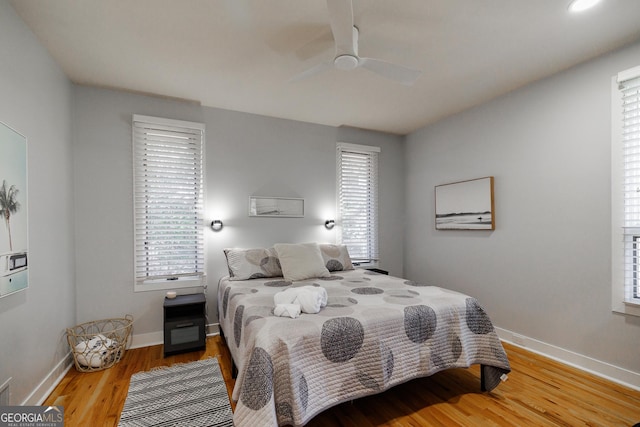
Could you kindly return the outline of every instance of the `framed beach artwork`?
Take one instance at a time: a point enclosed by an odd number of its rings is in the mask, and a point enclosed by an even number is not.
[[[11,128],[0,122],[0,219],[2,223],[0,227],[0,298],[28,288],[28,255],[27,246],[28,242],[27,187],[27,155],[26,138]]]
[[[437,230],[495,230],[494,199],[494,177],[487,177],[440,185],[435,187],[435,226]]]
[[[266,197],[250,196],[249,216],[260,217],[304,217],[304,199],[300,198]]]

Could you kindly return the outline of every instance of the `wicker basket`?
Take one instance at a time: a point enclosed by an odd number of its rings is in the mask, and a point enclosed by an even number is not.
[[[81,372],[91,372],[106,369],[120,361],[128,344],[133,322],[133,316],[127,315],[123,318],[116,318],[93,321],[80,324],[66,330],[67,338],[74,360],[76,369]]]

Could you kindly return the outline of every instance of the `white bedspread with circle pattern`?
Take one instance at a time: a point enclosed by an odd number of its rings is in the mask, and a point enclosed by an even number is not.
[[[499,384],[501,375],[511,371],[506,354],[488,316],[475,299],[462,293],[358,269],[332,273],[332,277],[291,283],[278,278],[235,281],[221,280],[218,299],[220,324],[239,372],[232,397],[237,403],[234,415],[235,427],[252,426],[303,425],[322,410],[348,400],[380,392],[413,378],[427,376],[445,369],[482,364],[483,389],[490,390]],[[328,305],[317,314],[303,314],[296,319],[273,316],[273,295],[287,288],[311,284],[324,287],[328,293]]]

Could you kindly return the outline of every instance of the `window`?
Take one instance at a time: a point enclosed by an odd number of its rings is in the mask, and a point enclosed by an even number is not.
[[[613,310],[629,314],[640,315],[640,289],[639,285],[640,273],[640,66],[617,74],[613,81],[612,130],[613,149],[612,154],[612,234]]]
[[[339,229],[338,236],[339,242],[346,245],[352,259],[356,263],[375,263],[379,260],[378,249],[378,154],[381,150],[377,147],[339,143],[337,147],[338,219]]]
[[[133,122],[135,274],[135,291],[153,290],[203,285],[205,276],[203,201],[204,124],[133,115]]]

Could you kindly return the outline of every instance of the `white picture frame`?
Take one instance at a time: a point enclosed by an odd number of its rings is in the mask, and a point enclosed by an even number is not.
[[[271,197],[251,196],[249,202],[249,217],[304,217],[304,199],[300,198]]]
[[[0,298],[27,289],[29,284],[28,241],[28,208],[27,185],[27,138],[0,121],[0,216],[2,224],[0,228]]]

